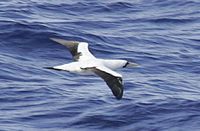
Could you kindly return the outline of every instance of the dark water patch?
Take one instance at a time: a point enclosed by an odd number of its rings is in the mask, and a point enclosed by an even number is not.
[[[194,22],[197,20],[193,19],[183,19],[169,18],[156,18],[158,19],[147,20],[150,22],[158,24],[171,24],[169,23],[174,24],[184,24]]]
[[[200,42],[200,39],[189,39],[196,42]]]
[[[134,5],[134,4],[127,2],[110,2],[112,3],[108,3],[106,6],[107,8],[108,9],[103,11],[107,12],[109,11],[110,12],[115,12],[122,13],[123,11],[123,13],[127,11],[128,10],[133,9]],[[133,10],[135,11],[131,10],[132,11],[134,12],[138,10]]]
[[[183,1],[175,0],[168,0],[164,1],[160,0],[153,0],[152,2],[158,7],[170,7],[168,8],[177,7],[181,8],[186,7],[195,6],[199,4],[199,2],[190,0]]]

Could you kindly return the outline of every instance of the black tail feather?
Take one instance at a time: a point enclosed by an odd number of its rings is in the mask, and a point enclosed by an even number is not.
[[[53,67],[43,67],[46,69],[51,69],[61,71],[61,69],[57,69]]]

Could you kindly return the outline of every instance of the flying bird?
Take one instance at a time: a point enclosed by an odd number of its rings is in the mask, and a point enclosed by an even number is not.
[[[95,74],[103,79],[111,90],[116,99],[121,99],[123,95],[123,91],[124,89],[123,84],[122,75],[114,71],[115,70],[119,68],[131,67],[135,67],[139,65],[137,64],[126,60],[112,59],[103,59],[97,58],[89,51],[88,44],[87,42],[72,41],[68,41],[63,39],[55,38],[49,38],[53,41],[65,46],[70,52],[71,53],[74,60],[73,62],[66,64],[55,66],[49,67],[45,67],[48,69],[52,69],[62,71],[66,71],[75,73],[79,73],[88,75]]]

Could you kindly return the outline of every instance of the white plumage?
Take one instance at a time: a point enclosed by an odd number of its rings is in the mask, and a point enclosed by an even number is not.
[[[123,86],[122,75],[112,70],[114,70],[119,68],[132,67],[139,66],[135,63],[132,63],[125,60],[109,60],[101,59],[97,58],[91,54],[88,47],[88,43],[84,42],[72,41],[67,41],[62,39],[52,38],[50,39],[52,40],[67,47],[71,53],[73,57],[74,60],[75,61],[70,63],[52,67],[46,67],[49,69],[60,70],[77,73],[88,74],[94,74],[94,73],[99,76],[104,80],[111,90],[113,94],[117,99],[121,99],[123,95]]]

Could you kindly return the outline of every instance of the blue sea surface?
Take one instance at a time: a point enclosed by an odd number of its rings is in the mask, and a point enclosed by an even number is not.
[[[194,0],[112,0],[106,1],[96,0],[0,0],[0,131],[77,131],[99,131],[101,130],[110,131],[200,131],[200,0]],[[49,39],[50,37],[63,38],[69,40],[85,41],[88,42],[91,50],[96,57],[108,59],[125,59],[139,63],[141,67],[118,70],[116,71],[123,75],[124,87],[124,97],[120,100],[116,100],[112,93],[105,83],[101,78],[92,76],[86,76],[70,73],[44,69],[43,67],[59,65],[71,62],[72,58],[70,53],[64,46],[57,44]]]

